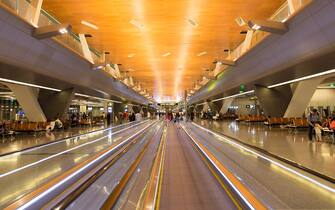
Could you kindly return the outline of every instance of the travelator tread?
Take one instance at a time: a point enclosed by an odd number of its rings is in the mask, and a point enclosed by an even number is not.
[[[211,172],[205,162],[189,140],[188,137],[181,128],[173,124],[168,124],[167,141],[162,184],[160,195],[160,204],[159,208],[163,210],[168,209],[236,209],[240,208],[230,192],[225,190],[216,179]]]

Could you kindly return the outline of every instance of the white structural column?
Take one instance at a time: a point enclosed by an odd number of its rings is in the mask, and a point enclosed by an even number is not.
[[[301,0],[287,0],[289,8],[290,14],[293,14],[298,8],[299,4]]]
[[[5,85],[11,89],[14,93],[16,98],[23,109],[29,121],[38,122],[45,122],[46,120],[45,114],[44,114],[38,101],[38,94],[39,90],[36,88],[20,85],[8,83],[4,83]]]
[[[133,107],[133,105],[129,105],[128,103],[128,113],[130,113],[134,112]]]
[[[234,98],[227,98],[229,99],[225,99],[223,102],[223,104],[220,110],[220,113],[225,114],[228,110],[228,109],[231,105],[234,100]]]
[[[202,112],[207,112],[210,107],[208,102],[205,102],[203,107]]]
[[[243,44],[242,53],[246,52],[249,48],[250,48],[253,35],[254,31],[252,30],[248,30]]]
[[[32,21],[31,21],[33,25],[37,26],[36,27],[38,26],[38,22],[40,17],[41,10],[42,8],[43,0],[32,0],[31,3],[31,4],[35,10],[33,13]]]
[[[94,64],[94,63],[91,52],[87,43],[86,39],[85,34],[79,34],[80,41],[82,49],[82,51],[84,55],[85,58],[93,64]]]
[[[284,117],[301,117],[309,103],[312,97],[315,92],[317,87],[325,78],[326,77],[318,77],[318,78],[302,81],[296,84],[295,87],[292,98],[288,106],[284,115]]]

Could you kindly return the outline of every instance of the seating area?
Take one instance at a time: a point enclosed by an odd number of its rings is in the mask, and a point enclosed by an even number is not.
[[[245,115],[247,116],[240,115],[236,120],[236,121],[241,122],[241,121],[250,122],[262,122],[266,121],[266,117],[262,115]]]
[[[273,126],[283,126],[287,128],[297,129],[300,128],[306,128],[308,127],[308,123],[306,118],[290,118],[276,117],[272,117],[266,118],[265,116],[259,115],[252,115],[244,116],[240,115],[236,120],[238,122],[242,122],[242,121],[251,123],[254,122],[264,122],[264,125],[266,125],[270,127]]]
[[[4,121],[0,123],[2,128],[0,133],[3,134],[12,134],[16,132],[33,132],[44,131],[49,124],[49,122],[26,122],[8,121]]]

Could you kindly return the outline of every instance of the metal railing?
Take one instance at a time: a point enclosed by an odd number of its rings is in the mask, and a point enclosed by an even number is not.
[[[33,20],[34,15],[37,9],[29,3],[31,2],[27,0],[0,0],[0,3],[10,9],[19,16],[24,19],[28,22],[34,25]],[[84,56],[79,38],[75,33],[69,31],[69,33],[61,35],[54,37],[54,39],[77,53],[82,56]],[[54,17],[44,10],[42,8],[40,15],[37,25],[38,27],[56,24],[60,24],[60,22]],[[90,48],[91,53],[93,60],[96,64],[100,59],[100,54],[96,49]]]

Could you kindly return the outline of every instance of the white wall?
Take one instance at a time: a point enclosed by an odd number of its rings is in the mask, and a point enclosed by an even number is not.
[[[309,106],[316,106],[314,107],[321,106],[325,107],[329,106],[334,107],[335,105],[335,89],[317,89],[312,98],[309,104]]]
[[[232,102],[231,106],[238,106],[238,108],[236,112],[236,114],[241,115],[255,114],[255,109],[246,108],[246,105],[255,105],[255,101],[250,99],[249,97],[244,97],[246,98],[237,98]]]

